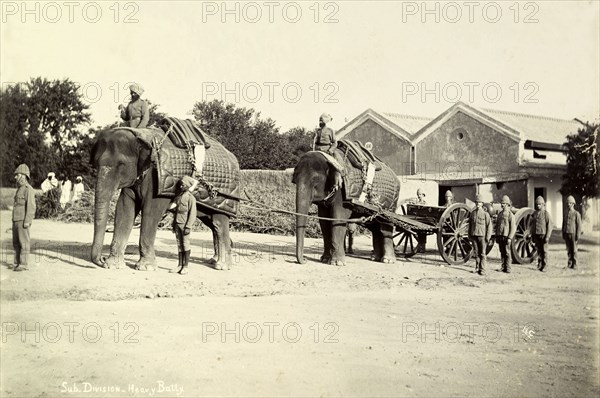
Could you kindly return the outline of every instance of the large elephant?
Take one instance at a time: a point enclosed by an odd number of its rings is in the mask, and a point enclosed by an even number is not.
[[[91,259],[96,264],[107,268],[123,266],[125,249],[136,217],[141,211],[141,227],[139,245],[140,258],[136,265],[137,270],[151,270],[156,268],[154,244],[158,225],[171,201],[170,197],[157,195],[157,172],[151,159],[151,148],[127,128],[119,128],[99,132],[91,154],[91,162],[97,168],[98,176],[95,192],[94,236],[91,252]],[[231,241],[229,235],[229,216],[203,207],[198,207],[198,216],[213,232],[215,255],[212,260],[217,269],[231,269]],[[121,189],[116,208],[114,224],[114,233],[108,258],[102,257],[102,250],[107,221],[110,200],[116,189]]]
[[[304,254],[304,237],[308,211],[312,203],[317,204],[319,217],[346,220],[360,216],[344,203],[343,190],[339,188],[333,196],[325,201],[335,182],[335,169],[319,152],[309,152],[301,157],[295,168],[292,181],[296,186],[296,212],[300,214],[296,215],[296,256],[299,263],[305,263]],[[319,219],[325,249],[320,261],[336,265],[345,265],[345,258],[344,243],[347,227],[347,221],[332,221]],[[373,260],[392,263],[396,261],[393,242],[393,224],[374,222],[365,226],[372,232],[373,244]]]

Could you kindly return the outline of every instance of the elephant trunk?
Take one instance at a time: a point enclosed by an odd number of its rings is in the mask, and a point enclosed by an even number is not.
[[[116,187],[116,179],[111,176],[111,168],[107,166],[102,166],[99,170],[97,183],[95,189],[94,236],[91,251],[91,259],[94,264],[101,266],[106,262],[102,256],[102,250],[108,217],[108,213],[111,199]]]
[[[296,254],[298,263],[303,264],[306,262],[304,258],[304,241],[307,218],[308,211],[312,202],[312,198],[309,196],[313,189],[307,189],[297,184],[296,197],[296,212],[298,213],[296,216]]]

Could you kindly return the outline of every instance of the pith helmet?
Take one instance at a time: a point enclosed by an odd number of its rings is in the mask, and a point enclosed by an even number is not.
[[[332,121],[332,117],[331,115],[327,113],[323,113],[320,117],[320,121],[321,120],[326,123]]]
[[[506,204],[510,205],[511,203],[510,198],[506,195],[505,194],[502,198],[501,202],[502,204]]]
[[[453,196],[452,192],[449,190],[447,190],[445,194],[445,197],[448,198],[448,197],[452,198]]]
[[[426,196],[422,189],[420,188],[418,188],[417,192],[417,196],[418,195]]]
[[[543,197],[542,196],[538,196],[536,199],[535,203],[538,204],[545,204],[545,201]]]
[[[144,90],[142,86],[137,83],[134,83],[129,86],[130,91],[139,95],[140,97],[144,92]]]
[[[575,198],[571,195],[569,195],[567,199],[567,203],[570,204],[574,204],[576,203]]]
[[[476,194],[475,198],[475,202],[477,203],[482,202],[480,203],[484,203],[484,202],[483,198],[481,194]]]
[[[29,180],[30,178],[30,172],[29,167],[25,164],[20,164],[16,169],[14,173],[14,174],[21,173],[19,174],[24,174]]]

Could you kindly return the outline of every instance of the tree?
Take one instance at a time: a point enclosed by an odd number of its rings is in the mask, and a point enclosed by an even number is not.
[[[260,114],[252,109],[238,108],[235,105],[218,100],[198,102],[194,105],[192,113],[202,129],[220,142],[237,157],[242,169],[284,169],[288,163],[289,154],[286,150],[285,139],[271,118],[261,119]]]
[[[14,85],[0,89],[0,153],[1,157],[0,170],[0,182],[4,187],[13,185],[13,172],[19,164],[25,163],[30,167],[32,185],[38,185],[45,178],[48,171],[56,167],[58,159],[55,153],[46,143],[46,137],[43,131],[31,128],[30,117],[30,109],[31,97],[24,85]]]
[[[302,155],[312,149],[313,141],[317,128],[310,131],[302,127],[294,127],[286,132],[284,135],[286,139],[287,149],[290,155],[287,167],[294,167]]]
[[[582,123],[583,127],[578,130],[577,134],[567,136],[567,141],[565,145],[567,148],[567,167],[566,172],[563,176],[562,186],[560,191],[564,195],[573,195],[578,203],[583,204],[581,209],[585,220],[585,215],[588,199],[600,197],[600,180],[599,176],[600,156],[598,149],[598,135],[600,128],[600,124],[596,123]]]

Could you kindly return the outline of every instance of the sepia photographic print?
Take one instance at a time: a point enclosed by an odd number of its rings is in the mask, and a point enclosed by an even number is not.
[[[599,397],[600,225],[600,0],[394,1],[133,1],[121,0],[71,1],[1,0],[0,43],[0,397]]]

